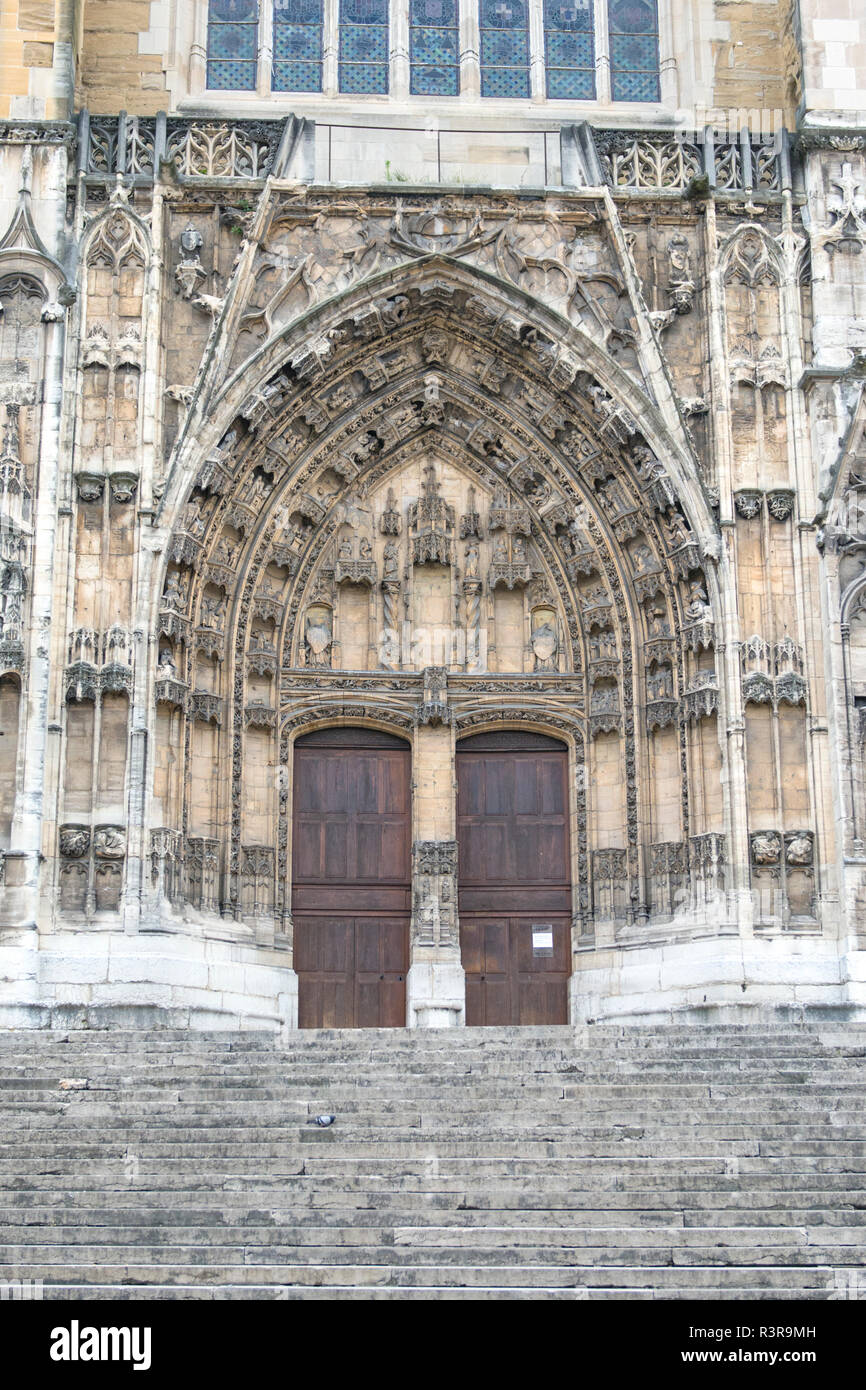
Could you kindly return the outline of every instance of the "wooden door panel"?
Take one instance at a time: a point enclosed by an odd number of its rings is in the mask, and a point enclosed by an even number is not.
[[[375,731],[344,727],[305,736],[295,749],[293,860],[293,908],[295,919],[295,960],[299,978],[299,1022],[302,1027],[375,1027],[404,1026],[411,881],[410,758],[406,742]]]
[[[462,960],[466,976],[467,1023],[477,1025],[566,1023],[570,966],[570,915],[571,901],[566,749],[545,736],[504,730],[495,734],[472,736],[457,751],[459,878],[459,904]],[[553,952],[533,947],[532,923],[550,926]]]
[[[483,927],[476,919],[468,916],[460,919],[460,936],[462,964],[467,977],[467,1003],[470,977],[479,977],[483,972]]]
[[[517,1003],[518,1023],[523,1026],[546,1026],[568,1023],[567,981],[549,981],[539,977],[521,980],[518,985],[518,996]]]
[[[335,918],[321,915],[298,917],[295,924],[295,958],[299,979],[299,1027],[396,1027],[405,1025],[405,996],[408,965],[408,918]]]
[[[568,972],[570,945],[570,920],[566,918],[554,919],[549,916],[540,918],[522,918],[512,919],[512,951],[517,971],[528,974],[546,974]],[[533,932],[550,928],[553,941],[553,954],[549,956],[536,953],[533,944]]]

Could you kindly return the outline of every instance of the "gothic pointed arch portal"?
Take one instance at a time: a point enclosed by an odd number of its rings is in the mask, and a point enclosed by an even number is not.
[[[720,599],[716,526],[684,433],[669,428],[664,409],[611,354],[610,333],[595,337],[490,277],[430,256],[326,304],[269,340],[217,390],[202,380],[166,486],[161,518],[172,527],[154,601],[157,773],[154,791],[155,880],[167,855],[176,898],[203,912],[271,925],[290,942],[292,925],[292,744],[309,728],[350,723],[392,731],[412,740],[412,963],[459,956],[454,790],[454,738],[471,730],[518,724],[567,740],[572,941],[576,951],[641,932],[650,918],[670,922],[686,898],[698,916],[721,885],[724,823],[715,649]]]

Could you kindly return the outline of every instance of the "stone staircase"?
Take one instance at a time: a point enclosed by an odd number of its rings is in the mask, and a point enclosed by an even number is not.
[[[0,1037],[0,1280],[41,1280],[51,1299],[827,1299],[866,1295],[866,1028],[792,1025],[768,1027],[547,1028],[512,1030],[302,1032],[282,1047],[263,1033],[199,1034],[174,1031],[4,1034]],[[325,1111],[337,1115],[329,1129],[312,1122]]]

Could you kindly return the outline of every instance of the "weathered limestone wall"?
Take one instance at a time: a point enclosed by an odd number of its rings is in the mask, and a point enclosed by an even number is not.
[[[80,57],[76,86],[76,104],[97,113],[117,113],[120,93],[122,107],[135,115],[151,115],[167,107],[164,51],[168,39],[167,18],[170,7],[166,0],[80,0]],[[172,7],[179,10],[190,9],[190,4]]]
[[[75,0],[10,0],[0,15],[0,118],[64,120],[71,114],[76,49],[74,23]]]
[[[864,1011],[866,913],[866,481],[863,355],[866,351],[866,158],[843,76],[859,17],[776,4],[694,4],[666,39],[665,111],[703,109],[699,135],[564,127],[535,106],[525,136],[472,97],[459,117],[488,123],[483,139],[450,133],[454,165],[502,183],[496,191],[370,183],[388,142],[353,128],[327,131],[339,102],[310,104],[320,122],[164,121],[155,114],[201,96],[203,7],[142,3],[83,6],[80,147],[70,127],[8,128],[0,146],[1,777],[0,1021],[12,1024],[138,1018],[285,1028],[298,1018],[291,904],[292,749],[297,734],[315,725],[365,723],[399,732],[411,742],[413,882],[408,1022],[443,1027],[464,1021],[455,801],[459,736],[514,725],[553,734],[568,748],[573,900],[571,1013],[574,1019],[813,1009]],[[791,110],[796,99],[805,131],[774,140],[762,115],[746,136],[730,112]],[[9,101],[44,101],[21,115],[53,114],[27,76]],[[396,98],[385,117],[398,133],[407,116]],[[412,175],[432,176],[416,139]],[[131,119],[116,123],[119,87]]]

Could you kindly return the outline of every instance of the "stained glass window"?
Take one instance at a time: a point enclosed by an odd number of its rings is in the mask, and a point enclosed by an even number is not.
[[[656,101],[660,99],[659,78],[658,18],[656,0],[609,0],[608,9],[612,94],[614,100],[631,101]]]
[[[480,0],[481,97],[526,97],[530,96],[529,71],[528,9],[526,0]]]
[[[544,0],[545,47],[547,78],[547,96],[552,99],[586,100],[595,98],[595,54],[593,0]]]
[[[255,90],[257,79],[257,33],[258,27],[257,0],[210,0],[208,16],[207,73],[207,88],[214,89]]]
[[[410,0],[410,92],[414,95],[434,95],[453,96],[459,93],[459,37],[457,0]]]
[[[345,93],[362,93],[385,94],[389,90],[388,73],[389,51],[388,0],[340,0],[339,47],[339,90]]]
[[[320,92],[322,88],[322,54],[323,0],[274,0],[273,19],[273,54],[272,87],[273,91],[306,92]]]

